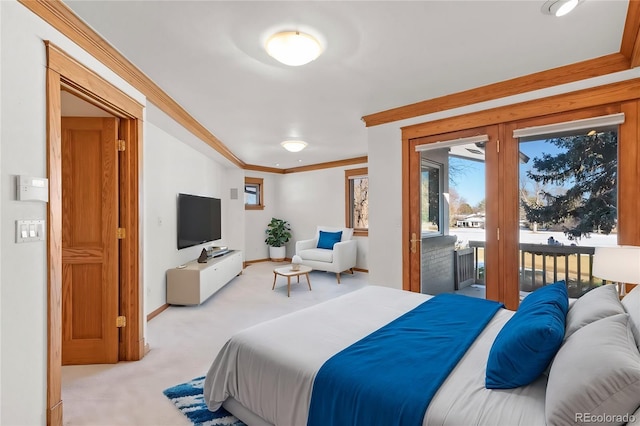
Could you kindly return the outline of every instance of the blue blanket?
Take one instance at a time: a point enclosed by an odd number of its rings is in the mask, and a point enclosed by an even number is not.
[[[307,426],[358,426],[385,425],[420,426],[428,405],[440,386],[480,333],[502,305],[498,302],[452,294],[441,294],[427,301],[335,355],[324,363],[314,380]]]

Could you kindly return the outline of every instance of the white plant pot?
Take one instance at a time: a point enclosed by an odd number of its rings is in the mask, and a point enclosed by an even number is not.
[[[270,245],[269,250],[270,259],[273,261],[279,262],[284,261],[286,253],[286,248],[285,246],[279,247],[271,247]]]

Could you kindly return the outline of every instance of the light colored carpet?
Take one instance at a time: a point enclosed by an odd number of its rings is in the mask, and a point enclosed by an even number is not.
[[[164,389],[205,374],[218,351],[232,334],[247,327],[330,299],[368,285],[368,274],[357,272],[353,275],[342,274],[341,284],[337,284],[335,274],[316,271],[310,273],[312,292],[308,288],[303,276],[299,284],[292,284],[291,297],[286,295],[286,278],[278,277],[275,290],[271,290],[273,282],[273,268],[284,264],[265,262],[251,265],[239,276],[201,305],[196,307],[170,307],[147,324],[147,340],[152,350],[139,362],[123,362],[113,365],[65,366],[62,370],[63,423],[68,426],[91,425],[119,426],[130,425],[134,426],[191,425],[188,421],[163,394]]]

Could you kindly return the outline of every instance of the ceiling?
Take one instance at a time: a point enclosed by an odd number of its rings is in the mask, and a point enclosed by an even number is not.
[[[264,167],[291,168],[367,155],[367,129],[360,117],[389,109],[573,63],[619,52],[628,4],[621,0],[585,0],[569,15],[558,18],[541,13],[544,0],[399,1],[122,1],[64,1],[73,11],[148,76],[245,163]],[[278,63],[263,50],[264,41],[272,34],[284,30],[298,30],[317,36],[325,46],[323,55],[305,66],[291,67]],[[280,146],[281,140],[303,139],[310,145],[300,153],[289,153]],[[178,127],[152,106],[146,114],[154,113],[154,124],[164,120],[167,132]],[[213,154],[213,149],[202,143],[202,147]]]

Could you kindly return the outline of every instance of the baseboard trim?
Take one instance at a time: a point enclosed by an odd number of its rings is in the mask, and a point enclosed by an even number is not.
[[[259,259],[247,261],[244,262],[244,268],[245,268],[250,265],[255,263],[268,262],[272,260],[268,258],[263,258],[265,259]],[[368,269],[358,268],[354,267],[353,270],[358,272],[369,273]],[[285,258],[283,262],[280,263],[288,262],[291,262],[291,258]]]
[[[265,262],[271,260],[267,258],[265,258],[263,259],[249,260],[244,262],[244,267],[246,267],[252,264],[257,263]]]
[[[244,267],[246,267],[252,264],[264,262],[269,262],[272,260],[269,258],[264,258],[262,259],[258,259],[245,261],[244,263]],[[291,258],[285,258],[281,261],[278,261],[278,263],[291,262]]]
[[[147,315],[147,322],[159,315],[162,312],[168,308],[169,308],[170,305],[168,304],[164,304],[157,309]]]

